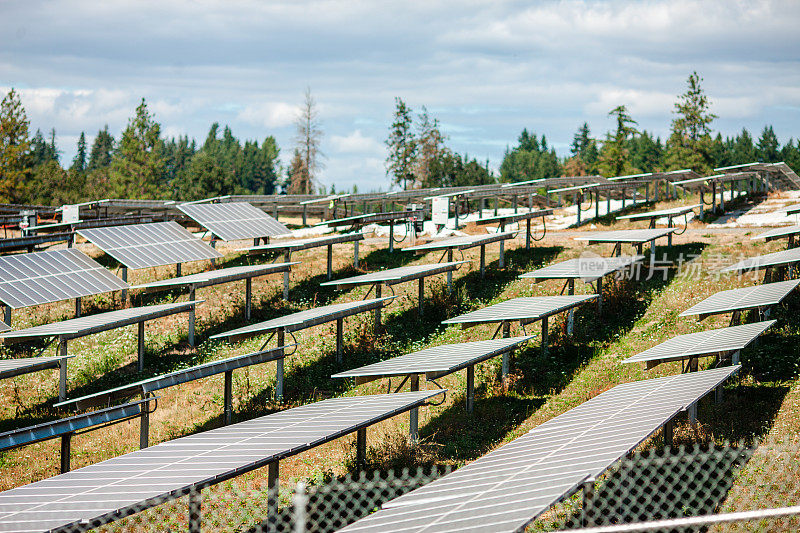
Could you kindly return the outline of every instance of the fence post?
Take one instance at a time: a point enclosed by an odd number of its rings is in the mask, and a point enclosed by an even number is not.
[[[296,488],[295,494],[293,498],[294,510],[294,533],[305,533],[306,529],[307,513],[308,497],[306,493],[306,486],[303,482],[298,482]]]
[[[582,527],[590,527],[594,525],[594,501],[595,477],[588,477],[582,484]]]

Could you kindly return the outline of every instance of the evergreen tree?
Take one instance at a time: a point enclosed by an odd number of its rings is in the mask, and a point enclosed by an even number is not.
[[[757,157],[756,148],[754,144],[753,139],[746,127],[736,138],[732,140],[730,147],[731,153],[731,165],[736,165],[750,163],[757,161]]]
[[[783,161],[793,169],[796,173],[800,173],[800,144],[790,138],[788,142],[783,147],[781,150],[781,157]]]
[[[305,176],[307,176],[307,172],[304,166],[304,161],[300,150],[296,148],[293,153],[293,157],[287,170],[287,179],[288,183],[287,192],[290,194],[305,194]]]
[[[608,116],[614,116],[616,121],[616,128],[614,132],[608,132],[599,155],[598,169],[602,175],[609,177],[631,174],[635,171],[630,159],[630,153],[628,148],[629,140],[638,133],[635,127],[637,123],[628,113],[626,106],[622,105],[610,111]]]
[[[6,95],[0,103],[0,202],[13,203],[18,203],[22,201],[23,187],[26,179],[30,174],[30,166],[29,151],[30,147],[29,134],[29,121],[17,92],[12,88]]]
[[[710,102],[700,84],[703,79],[694,71],[687,79],[688,90],[678,97],[678,101],[674,105],[674,113],[678,116],[672,121],[671,134],[667,142],[667,149],[665,160],[667,170],[690,168],[700,173],[709,173],[713,167],[713,163],[711,155],[711,129],[710,125],[716,117],[710,110]]]
[[[418,142],[413,131],[412,112],[400,98],[396,96],[395,100],[396,106],[393,123],[390,127],[390,133],[385,142],[389,152],[386,161],[386,171],[394,176],[393,183],[402,184],[404,189],[408,189],[409,182],[414,184],[414,166],[417,158]]]
[[[212,197],[228,195],[234,192],[235,184],[232,174],[218,161],[210,154],[201,150],[191,160],[186,177],[178,183],[178,192],[181,199],[189,201]]]
[[[149,111],[144,97],[122,134],[118,148],[112,159],[110,173],[113,194],[121,198],[140,199],[153,199],[161,195],[166,187],[163,181],[166,172],[166,163],[164,155],[164,145],[160,135],[160,126]]]
[[[761,162],[772,163],[778,162],[781,160],[780,145],[776,135],[772,126],[765,126],[762,132],[757,145],[757,157]]]
[[[37,130],[30,142],[30,164],[34,168],[53,160],[50,148],[48,144],[45,140],[40,130]]]
[[[630,143],[631,163],[634,169],[644,173],[659,171],[663,155],[663,147],[660,139],[654,138],[647,131],[643,131],[640,135],[636,136]]]
[[[113,137],[108,130],[108,124],[103,129],[99,131],[93,142],[89,158],[89,162],[86,169],[89,171],[106,168],[110,165],[115,142]]]
[[[87,160],[87,146],[84,132],[81,132],[77,144],[77,149],[76,154],[72,161],[71,170],[81,173],[86,170]]]
[[[543,135],[540,141],[535,133],[531,134],[524,128],[518,139],[518,146],[511,150],[507,149],[500,167],[500,180],[506,182],[514,182],[553,177],[560,175],[561,171],[561,165],[554,150],[547,147],[547,140]]]

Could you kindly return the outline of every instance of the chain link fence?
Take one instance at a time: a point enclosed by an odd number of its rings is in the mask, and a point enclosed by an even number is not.
[[[596,479],[588,478],[577,490],[530,524],[525,531],[532,532],[570,530],[591,533],[633,531],[691,532],[698,531],[800,531],[800,440],[762,442],[758,445],[696,445],[691,447],[657,448],[632,454]],[[268,489],[256,475],[251,479],[236,478],[202,490],[199,495],[187,495],[144,510],[93,530],[112,532],[176,531],[287,532],[333,532],[379,509],[384,503],[447,474],[449,470],[428,468],[414,471],[362,473],[359,477],[325,479],[307,484],[284,482],[276,489]],[[491,523],[481,524],[487,531],[492,531]],[[89,523],[78,530],[90,530]]]

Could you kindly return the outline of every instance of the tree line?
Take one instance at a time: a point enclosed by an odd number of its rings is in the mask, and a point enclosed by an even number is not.
[[[711,125],[716,117],[710,110],[710,101],[701,86],[702,78],[695,71],[687,78],[687,91],[678,96],[674,106],[669,138],[664,141],[645,130],[641,130],[625,105],[617,106],[608,113],[614,120],[615,127],[600,138],[593,137],[588,124],[584,122],[574,134],[569,155],[560,158],[544,136],[523,128],[514,147],[507,147],[498,173],[492,173],[488,167],[453,152],[445,146],[446,136],[440,132],[438,120],[430,118],[424,106],[414,125],[413,113],[401,99],[396,99],[396,109],[386,144],[389,151],[385,167],[395,183],[405,188],[484,184],[496,181],[513,182],[562,176],[600,175],[607,177],[690,168],[703,175],[711,174],[714,168],[754,162],[785,162],[796,171],[800,171],[800,142],[790,139],[781,147],[772,125],[765,126],[756,141],[746,128],[735,136],[723,138],[720,133],[713,134]]]

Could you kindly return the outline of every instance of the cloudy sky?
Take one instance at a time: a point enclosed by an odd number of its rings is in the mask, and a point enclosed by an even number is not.
[[[34,130],[55,128],[63,162],[72,158],[79,133],[85,131],[90,140],[105,123],[117,137],[141,98],[145,97],[167,136],[186,134],[202,142],[212,121],[228,124],[242,140],[276,136],[285,162],[292,151],[293,122],[307,86],[317,100],[325,134],[323,148],[327,156],[321,182],[340,190],[357,185],[361,191],[390,187],[384,170],[385,140],[398,95],[417,111],[424,105],[440,121],[453,149],[498,166],[506,146],[513,145],[522,127],[544,135],[560,154],[566,154],[575,129],[586,120],[597,137],[611,127],[608,110],[625,103],[640,126],[664,138],[668,134],[672,105],[693,69],[700,73],[719,119],[713,125],[726,136],[746,128],[758,133],[765,124],[773,124],[781,142],[800,135],[800,4],[797,0],[619,1],[435,1],[169,0],[87,1],[0,0],[0,89],[18,88]]]

